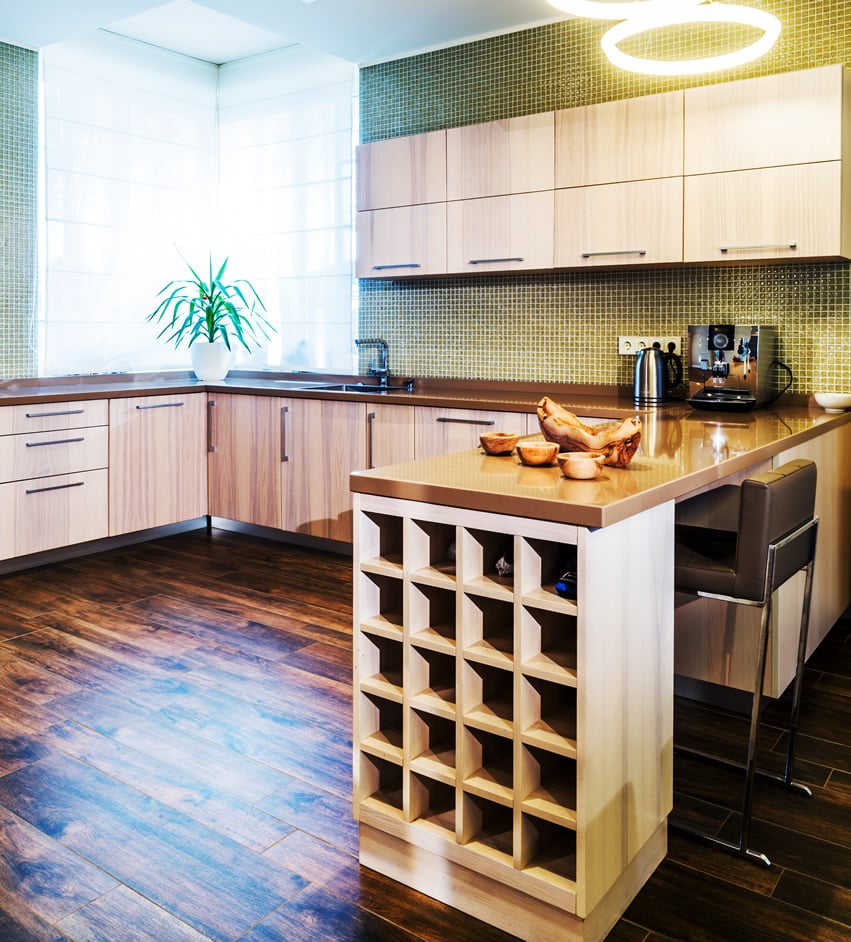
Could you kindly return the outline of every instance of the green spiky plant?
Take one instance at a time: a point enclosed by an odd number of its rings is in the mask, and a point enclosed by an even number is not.
[[[210,256],[208,277],[205,281],[187,261],[187,267],[192,275],[191,279],[171,281],[162,288],[157,297],[166,295],[146,320],[165,324],[156,338],[164,337],[177,348],[185,341],[189,347],[196,341],[214,342],[220,339],[230,351],[236,341],[249,352],[260,345],[263,338],[268,339],[275,328],[257,309],[267,310],[253,285],[245,279],[238,279],[230,284],[223,281],[229,258],[225,258],[216,273]]]

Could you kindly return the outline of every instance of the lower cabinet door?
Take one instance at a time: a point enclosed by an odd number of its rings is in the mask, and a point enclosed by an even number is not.
[[[3,522],[0,532],[0,558],[7,559],[106,537],[108,533],[108,470],[102,469],[71,474],[53,476],[0,485],[0,518]]]
[[[262,526],[281,528],[281,475],[282,439],[286,412],[291,401],[274,397],[224,394],[211,394],[208,403],[208,457],[209,511],[211,515]]]
[[[364,469],[366,464],[366,404],[323,400],[281,400],[289,410],[284,414],[282,470],[282,529],[324,539],[350,542],[352,538],[352,498],[349,486],[349,477],[352,471]]]

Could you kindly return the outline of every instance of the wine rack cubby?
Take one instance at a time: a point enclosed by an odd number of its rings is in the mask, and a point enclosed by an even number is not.
[[[600,940],[607,916],[586,932],[586,916],[612,892],[620,904],[636,892],[651,857],[656,864],[665,854],[665,821],[671,794],[649,773],[669,763],[671,721],[665,709],[666,634],[648,634],[646,626],[658,613],[658,600],[645,599],[640,587],[611,577],[627,560],[642,581],[647,553],[636,563],[632,545],[646,545],[653,522],[633,532],[616,526],[593,530],[557,523],[356,494],[355,597],[355,716],[354,813],[360,824],[362,863],[485,919],[499,912],[516,935],[543,940]],[[567,571],[575,574],[575,598],[558,594],[555,583]]]

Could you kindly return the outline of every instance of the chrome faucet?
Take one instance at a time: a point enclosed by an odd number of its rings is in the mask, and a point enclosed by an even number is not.
[[[365,346],[377,346],[379,349],[378,357],[371,360],[368,375],[378,377],[379,381],[379,388],[387,387],[389,372],[389,351],[388,344],[383,339],[377,338],[367,338],[365,339],[355,339],[355,343],[358,348]]]

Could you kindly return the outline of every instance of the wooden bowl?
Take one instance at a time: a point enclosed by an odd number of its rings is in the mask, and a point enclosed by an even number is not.
[[[493,456],[510,455],[513,451],[521,435],[505,432],[488,432],[480,435],[480,444],[486,454]]]
[[[516,448],[518,456],[523,464],[530,466],[544,466],[554,464],[559,448],[556,443],[544,441],[518,442]]]
[[[557,458],[562,474],[566,477],[581,480],[593,479],[598,476],[601,466],[605,463],[606,455],[602,452],[579,451],[577,452],[567,452],[559,453]]]

